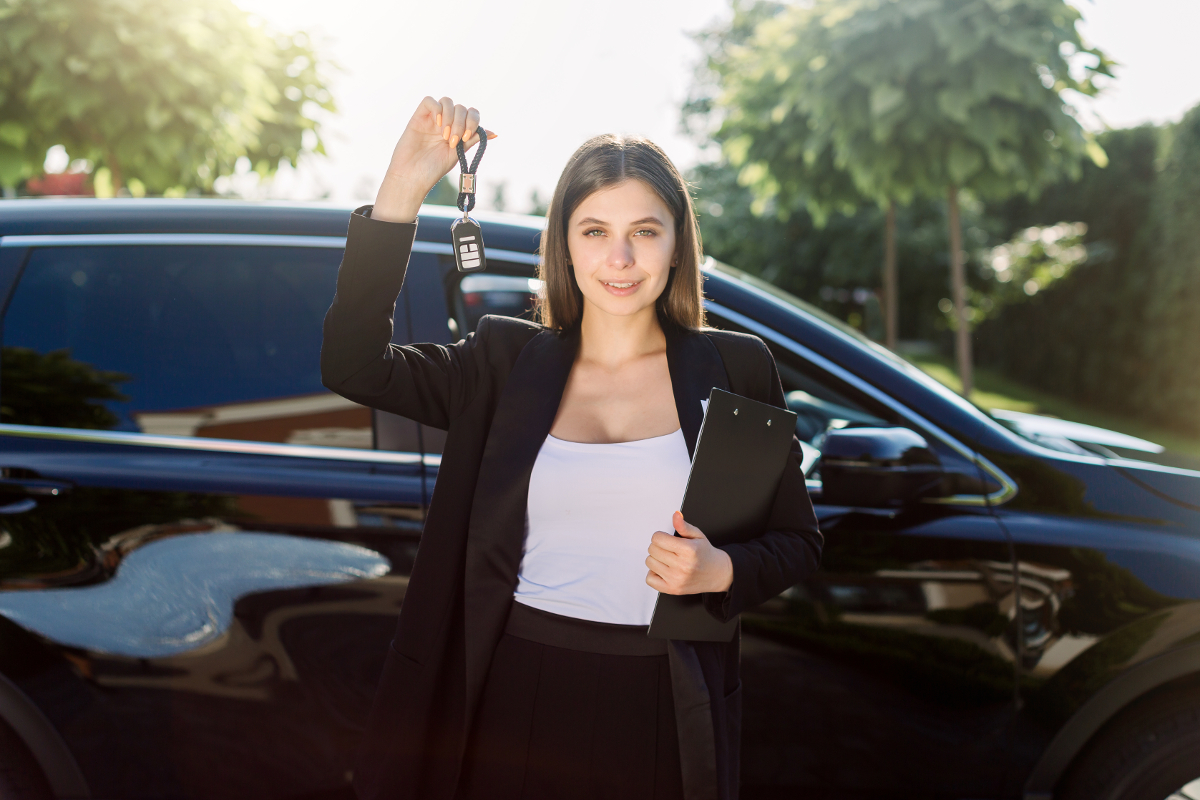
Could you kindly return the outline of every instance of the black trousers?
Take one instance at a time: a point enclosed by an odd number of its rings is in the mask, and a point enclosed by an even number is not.
[[[505,632],[494,655],[467,751],[457,798],[464,800],[682,800],[683,792],[671,683],[664,641],[647,639],[644,627],[589,622],[552,614],[515,603]]]

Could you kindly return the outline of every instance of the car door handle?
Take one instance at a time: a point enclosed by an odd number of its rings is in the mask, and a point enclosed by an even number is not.
[[[67,493],[73,488],[71,483],[60,481],[50,480],[34,477],[0,477],[0,493],[22,494],[30,496],[59,496]]]
[[[13,515],[25,513],[38,507],[37,501],[31,498],[25,498],[25,499],[4,505],[0,505],[0,515]]]

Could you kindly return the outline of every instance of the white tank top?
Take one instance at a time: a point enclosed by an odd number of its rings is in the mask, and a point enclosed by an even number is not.
[[[646,582],[648,548],[654,531],[673,532],[672,513],[680,507],[691,463],[681,429],[670,434],[631,442],[595,444],[571,442],[548,436],[540,449],[531,474],[528,496],[525,543],[515,601],[562,616],[614,624],[649,625],[657,594]]]

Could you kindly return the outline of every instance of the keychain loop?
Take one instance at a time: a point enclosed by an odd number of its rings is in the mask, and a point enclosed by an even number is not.
[[[461,137],[456,146],[461,171],[460,180],[460,191],[457,206],[464,214],[464,218],[475,207],[475,174],[486,148],[487,134],[483,127],[479,126],[476,131],[479,136],[478,148],[469,169],[466,159],[463,143]]]

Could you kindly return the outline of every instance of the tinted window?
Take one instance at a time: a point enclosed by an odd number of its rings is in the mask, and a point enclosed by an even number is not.
[[[484,273],[464,276],[459,282],[455,299],[456,321],[461,335],[474,331],[481,317],[488,314],[533,319],[534,303],[542,281],[526,276]]]
[[[981,485],[981,473],[970,460],[929,432],[918,430],[894,410],[831,374],[773,342],[767,341],[775,358],[788,407],[797,414],[797,436],[805,446],[805,468],[809,478],[820,478],[819,451],[829,430],[858,427],[907,427],[916,429],[923,437],[937,456],[950,481],[955,493],[974,494],[983,490],[994,491],[1000,487],[995,484]],[[745,330],[710,312],[707,321],[714,327],[731,330]]]
[[[333,296],[341,249],[211,246],[96,246],[34,249],[5,316],[3,327],[3,371],[0,375],[0,413],[4,422],[351,447],[371,447],[370,411],[325,390],[321,384],[319,358],[324,314]]]

